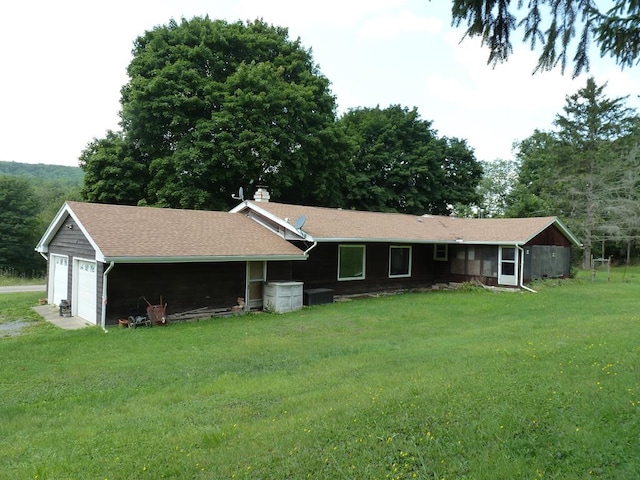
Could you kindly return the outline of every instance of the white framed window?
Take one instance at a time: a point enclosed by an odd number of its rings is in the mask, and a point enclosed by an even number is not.
[[[338,252],[338,280],[342,281],[349,280],[363,280],[365,277],[366,251],[365,245],[339,245]]]
[[[434,260],[439,261],[447,261],[448,259],[448,244],[435,244],[434,247]]]
[[[391,245],[389,249],[389,278],[411,277],[412,255],[412,246],[395,246]]]

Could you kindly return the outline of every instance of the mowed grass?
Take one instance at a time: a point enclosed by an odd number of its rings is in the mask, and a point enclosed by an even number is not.
[[[584,279],[536,285],[539,293],[496,293],[472,288],[448,292],[411,293],[314,307],[290,314],[259,314],[171,325],[165,328],[63,331],[42,323],[21,337],[0,339],[0,479],[128,479],[132,478],[245,479],[383,479],[387,478],[456,479],[628,479],[640,477],[640,269],[619,270],[609,283],[601,273],[594,282]],[[16,297],[24,309],[42,295]]]

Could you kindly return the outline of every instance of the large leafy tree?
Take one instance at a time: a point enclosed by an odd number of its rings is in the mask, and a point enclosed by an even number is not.
[[[149,181],[149,173],[145,163],[136,158],[136,150],[123,134],[118,132],[108,131],[105,138],[95,139],[87,145],[80,158],[80,163],[85,173],[82,195],[86,200],[97,203],[136,204],[146,195],[146,187]]]
[[[439,138],[429,122],[421,119],[415,108],[411,110],[396,105],[385,108],[362,108],[350,110],[340,120],[355,147],[351,161],[346,206],[362,210],[391,211],[420,214],[428,213],[439,214],[449,213],[455,203],[471,203],[476,200],[475,189],[482,171],[471,150],[465,142],[457,139]]]
[[[135,41],[132,60],[128,68],[129,81],[122,89],[121,132],[93,141],[83,153],[82,164],[87,174],[84,191],[87,199],[100,202],[141,203],[182,208],[217,209],[229,207],[232,193],[253,183],[268,185],[277,198],[316,204],[337,204],[341,199],[339,183],[324,180],[340,175],[342,167],[337,153],[346,146],[344,135],[335,126],[335,101],[328,81],[313,62],[311,52],[303,48],[299,40],[290,41],[287,29],[268,25],[261,21],[228,23],[224,21],[196,17],[190,20],[174,21],[146,32]]]
[[[557,114],[554,124],[557,128],[554,132],[537,132],[519,145],[518,156],[522,163],[518,186],[511,197],[513,201],[508,213],[520,215],[535,214],[553,214],[562,216],[580,237],[584,244],[583,266],[588,267],[594,243],[616,222],[620,222],[621,217],[614,212],[621,212],[622,201],[626,202],[636,185],[629,186],[621,174],[631,172],[631,177],[639,178],[640,172],[637,162],[633,162],[629,152],[634,148],[638,118],[633,110],[625,107],[626,97],[611,99],[604,95],[605,85],[599,86],[590,77],[585,86],[575,94],[567,97],[563,114]]]
[[[594,0],[531,0],[527,2],[506,0],[453,0],[452,13],[454,26],[466,23],[465,35],[481,37],[483,44],[489,47],[489,64],[505,61],[512,52],[511,34],[522,27],[524,41],[529,43],[532,49],[541,48],[537,70],[548,70],[560,64],[563,72],[569,62],[573,63],[574,77],[589,69],[589,46],[593,43],[599,47],[601,56],[610,54],[621,67],[630,67],[640,62],[640,3],[636,0],[617,0],[610,2],[606,10],[599,8]],[[571,53],[572,44],[577,36],[575,51]],[[524,14],[518,14],[524,7]]]
[[[39,235],[39,223],[38,219],[39,205],[33,188],[29,180],[16,176],[4,176],[0,177],[0,267],[7,268],[21,275],[29,275],[35,271],[41,271],[44,264],[43,260],[33,251]]]

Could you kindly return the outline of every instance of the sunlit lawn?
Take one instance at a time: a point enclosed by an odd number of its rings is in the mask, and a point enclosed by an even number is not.
[[[42,324],[19,337],[0,339],[0,478],[75,479],[183,478],[204,479],[238,478],[253,479],[316,478],[337,479],[423,478],[433,479],[640,478],[640,398],[640,269],[618,270],[609,283],[604,276],[534,286],[540,293],[495,293],[483,290],[407,294],[319,306],[286,315],[262,314],[171,325],[167,328],[64,331]],[[0,296],[0,311],[24,312],[41,294]]]

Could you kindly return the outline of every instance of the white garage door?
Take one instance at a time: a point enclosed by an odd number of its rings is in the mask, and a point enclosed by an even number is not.
[[[47,299],[49,304],[58,305],[62,299],[68,299],[68,257],[66,256],[52,254],[50,257],[49,266],[49,294]]]
[[[76,265],[75,278],[74,285],[76,294],[74,299],[76,304],[75,311],[76,315],[91,323],[96,323],[97,291],[97,286],[96,263],[91,261],[81,260],[77,260]]]

